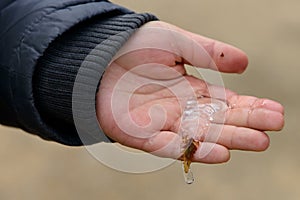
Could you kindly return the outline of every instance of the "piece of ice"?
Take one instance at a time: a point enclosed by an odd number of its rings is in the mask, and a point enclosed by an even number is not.
[[[201,137],[208,129],[208,128],[214,120],[215,114],[221,111],[228,109],[228,107],[226,103],[220,100],[213,99],[209,102],[205,103],[200,103],[196,97],[192,97],[187,100],[181,119],[181,123],[179,131],[179,136],[180,134],[182,140],[180,146],[181,151],[184,159],[187,159],[187,157],[192,157],[191,152],[189,148],[191,147],[193,141],[199,142]],[[183,171],[185,180],[186,183],[190,184],[194,182],[193,174],[190,167],[187,172]],[[183,166],[186,161],[186,160],[183,161]],[[185,154],[189,154],[189,156],[185,156]]]

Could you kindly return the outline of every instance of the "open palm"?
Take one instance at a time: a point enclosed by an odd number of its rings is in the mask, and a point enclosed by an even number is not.
[[[193,157],[194,161],[209,163],[218,163],[227,161],[230,157],[229,150],[236,149],[240,150],[263,151],[269,146],[269,138],[263,131],[277,131],[283,127],[283,107],[278,103],[270,100],[247,96],[241,96],[229,90],[208,84],[203,80],[187,75],[184,64],[191,64],[197,67],[213,68],[212,63],[208,61],[204,55],[198,55],[194,48],[189,48],[190,44],[177,45],[175,53],[162,48],[149,48],[148,44],[151,33],[142,31],[153,28],[160,28],[177,32],[197,43],[204,48],[217,67],[219,71],[230,73],[240,73],[244,71],[248,63],[246,55],[241,51],[229,45],[191,33],[162,22],[150,22],[142,27],[128,42],[127,47],[132,50],[119,56],[107,69],[102,79],[99,91],[97,95],[97,113],[100,124],[107,136],[124,145],[165,157],[180,158],[180,141],[179,132],[183,109],[186,101],[192,95],[199,97],[199,101],[209,100],[212,96],[210,91],[214,88],[224,91],[226,98],[225,100],[229,107],[224,116],[224,125],[213,121],[214,125],[223,127],[216,141],[205,140],[206,145],[211,145],[212,149],[208,155],[204,157],[197,151]],[[163,36],[158,35],[149,41],[158,44],[163,43],[168,44]],[[167,38],[170,42],[174,37],[173,33]],[[136,43],[140,48],[135,48]]]

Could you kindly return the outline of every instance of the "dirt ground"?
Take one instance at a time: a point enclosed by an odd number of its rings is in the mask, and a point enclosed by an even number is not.
[[[232,200],[283,200],[295,200],[300,199],[299,183],[300,179],[300,160],[299,156],[300,148],[299,121],[300,111],[299,107],[300,69],[299,63],[300,51],[300,0],[266,0],[262,1],[254,0],[228,0],[224,1],[216,0],[205,1],[201,0],[187,0],[183,1],[175,0],[115,0],[114,2],[121,4],[138,12],[150,12],[156,14],[160,19],[197,33],[230,43],[244,50],[249,56],[250,62],[248,70],[242,75],[223,75],[225,86],[240,93],[275,99],[282,103],[286,110],[286,124],[284,130],[278,133],[269,133],[271,138],[271,147],[265,152],[261,153],[239,152],[232,152],[232,157],[229,163],[218,165],[193,164],[196,181],[193,185],[186,185],[183,180],[180,163],[176,163],[162,170],[152,173],[137,175],[121,173],[108,168],[99,163],[83,148],[71,148],[43,140],[19,130],[0,127],[0,200],[33,200],[37,199],[52,200],[102,199],[129,200],[141,199],[146,200],[158,199],[187,200],[198,199],[213,200],[217,199]]]

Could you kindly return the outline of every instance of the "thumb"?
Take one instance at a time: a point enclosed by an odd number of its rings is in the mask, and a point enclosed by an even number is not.
[[[187,64],[202,68],[210,68],[221,72],[234,73],[242,73],[246,68],[248,64],[248,59],[246,54],[241,50],[231,45],[212,39],[193,33],[187,31],[173,25],[163,22],[157,21],[146,23],[145,27],[154,27],[159,28],[166,29],[170,31],[169,37],[167,38],[172,45],[174,50],[175,45],[178,52],[185,62]]]

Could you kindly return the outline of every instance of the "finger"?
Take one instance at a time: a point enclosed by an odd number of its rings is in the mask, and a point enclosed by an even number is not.
[[[228,97],[227,103],[229,108],[226,112],[225,117],[225,123],[229,125],[245,127],[268,131],[278,131],[282,129],[284,125],[284,109],[282,105],[278,102],[267,99],[261,99],[256,97],[248,96],[241,96],[236,94],[231,91],[218,86],[211,85],[202,83],[204,81],[198,81],[194,79],[191,79],[191,84],[196,92],[197,95],[199,93],[205,96],[212,96],[215,98],[221,98]],[[214,122],[224,122],[223,118],[221,119],[214,119]],[[204,99],[199,99],[200,104]]]
[[[218,123],[222,123],[225,121],[226,124],[235,126],[246,127],[260,130],[271,131],[277,131],[282,129],[284,125],[284,109],[282,105],[277,102],[267,99],[260,99],[255,97],[247,96],[241,96],[234,93],[233,92],[222,87],[211,85],[207,83],[202,80],[197,79],[193,77],[185,77],[189,82],[193,88],[197,96],[201,96],[212,97],[220,99],[228,99],[227,102],[228,108],[225,113],[226,114],[221,113],[212,122]],[[209,98],[199,98],[199,102],[200,104],[206,101],[209,102],[212,100]],[[181,124],[176,123],[177,127]],[[181,110],[178,110],[180,115]]]
[[[243,96],[232,93],[227,95],[228,97],[228,103],[231,108],[262,108],[270,110],[279,112],[283,114],[284,114],[284,107],[279,103],[275,101],[267,99],[261,99],[256,97],[250,96]]]
[[[213,164],[224,163],[230,160],[230,153],[228,149],[224,146],[214,143],[202,142],[197,150],[193,156],[193,157],[192,161],[197,162],[199,162],[209,164]]]
[[[225,123],[230,125],[246,127],[262,130],[278,131],[282,129],[284,125],[284,110],[282,106],[278,103],[270,100],[264,99],[259,99],[254,97],[242,96],[234,96],[229,99],[228,103],[230,108],[227,111],[226,116]]]
[[[244,72],[247,67],[248,63],[248,58],[246,54],[241,50],[231,45],[215,40],[192,33],[189,33],[193,39],[203,46],[205,50],[206,50],[213,60],[215,64],[217,67],[218,71],[229,73],[240,73]]]
[[[211,124],[211,126],[209,130],[202,138],[205,142],[216,143],[217,143],[228,148],[228,149],[235,150],[259,151],[263,151],[267,149],[270,143],[268,135],[263,132],[256,130],[248,128],[217,124]]]
[[[282,129],[284,125],[284,118],[282,114],[281,113],[265,109],[257,108],[259,109],[240,108],[236,108],[238,109],[229,109],[227,112],[225,122],[227,124],[238,126],[253,128],[255,129],[269,131],[278,131]]]
[[[162,157],[166,157],[175,159],[179,159],[182,155],[181,144],[181,137],[177,134],[173,132],[167,131],[163,131],[160,133],[145,141],[142,147],[143,150],[155,155]],[[221,163],[229,161],[230,155],[229,150],[225,147],[221,145],[211,143],[203,142],[194,154],[193,161],[197,162],[208,163],[212,164],[213,163]]]
[[[201,51],[200,52],[194,47],[192,42],[180,43],[179,47],[181,50],[182,56],[188,64],[191,64],[198,67],[205,67],[209,67],[215,70],[218,70],[222,72],[235,73],[242,73],[246,68],[248,64],[248,60],[247,56],[244,52],[237,48],[219,41],[198,35],[184,30],[175,26],[162,22],[152,22],[151,24],[155,26],[163,27],[167,27],[168,29],[177,31],[182,34],[193,40],[204,49],[209,58]],[[206,63],[206,66],[204,64],[205,60],[210,61]],[[213,59],[214,63],[211,62]],[[217,69],[215,68],[217,65]]]
[[[229,149],[237,150],[258,151],[263,151],[267,149],[269,145],[269,139],[268,135],[261,131],[249,128],[220,124],[211,123],[208,128],[198,130],[202,132],[197,137],[201,142],[216,143],[226,147]],[[172,127],[174,132],[178,132],[180,124]]]

